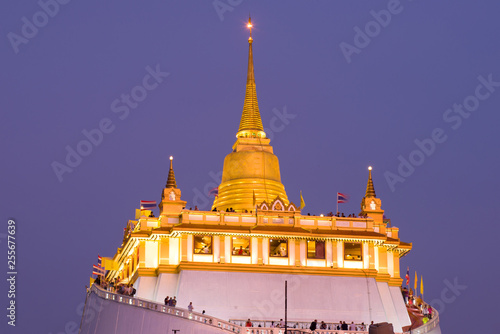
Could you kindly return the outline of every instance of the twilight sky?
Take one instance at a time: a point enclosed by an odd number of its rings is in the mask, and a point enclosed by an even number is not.
[[[7,273],[7,219],[16,220],[17,280],[17,327],[6,326],[7,282],[0,283],[1,333],[72,333],[72,322],[79,324],[86,284],[98,254],[112,257],[121,242],[123,229],[141,200],[159,200],[168,175],[168,156],[173,154],[177,183],[189,207],[209,208],[206,190],[213,187],[222,170],[223,159],[235,141],[244,98],[248,45],[245,24],[250,11],[253,23],[255,76],[262,120],[280,163],[282,179],[290,199],[298,204],[301,189],[306,203],[303,213],[320,214],[335,210],[335,192],[349,193],[351,200],[340,207],[345,213],[357,212],[366,186],[367,167],[372,164],[375,188],[385,213],[400,230],[401,240],[413,243],[413,250],[401,262],[402,273],[409,265],[412,279],[415,270],[425,278],[425,299],[440,309],[442,333],[462,333],[473,325],[476,332],[490,333],[498,297],[494,283],[499,274],[497,209],[499,200],[500,86],[499,1],[357,1],[258,1],[239,0],[203,1],[65,1],[41,0],[50,15],[40,13],[42,7],[35,1],[4,1],[0,5],[1,45],[0,144],[2,152],[0,206],[0,249],[2,268]],[[86,136],[93,136],[94,145],[85,144]]]

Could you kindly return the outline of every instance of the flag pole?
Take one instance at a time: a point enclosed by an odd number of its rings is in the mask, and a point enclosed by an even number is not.
[[[339,212],[338,207],[338,193],[337,191],[336,204],[336,214],[335,212],[336,216]]]
[[[285,280],[285,334],[289,333],[288,332],[288,326],[287,309],[287,280]]]
[[[255,193],[255,190],[253,190],[253,204],[256,215],[256,223],[258,218],[257,209],[257,205]]]

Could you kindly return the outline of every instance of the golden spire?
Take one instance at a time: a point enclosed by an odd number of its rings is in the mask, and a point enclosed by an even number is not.
[[[277,198],[281,199],[283,205],[288,206],[289,202],[285,189],[281,181],[279,162],[270,143],[270,139],[266,137],[259,112],[255,85],[252,48],[253,39],[251,33],[253,27],[250,17],[247,26],[250,30],[249,43],[248,69],[245,100],[239,129],[236,141],[232,147],[232,152],[225,157],[221,182],[218,188],[218,195],[214,200],[212,208],[223,211],[230,208],[238,212],[251,211],[255,210],[255,206],[265,201],[269,204]]]
[[[368,167],[369,173],[369,177],[366,190],[365,197],[376,197],[375,191],[372,179],[372,173],[371,175],[372,167],[370,166]]]
[[[170,168],[166,185],[166,188],[177,188],[176,183],[173,167],[173,156],[170,156]]]
[[[252,26],[250,15],[247,26],[250,30],[249,43],[248,69],[247,76],[246,90],[243,110],[237,137],[256,137],[265,138],[265,134],[262,123],[259,110],[256,89],[254,74],[253,58],[252,45],[253,41],[251,32],[253,25]]]

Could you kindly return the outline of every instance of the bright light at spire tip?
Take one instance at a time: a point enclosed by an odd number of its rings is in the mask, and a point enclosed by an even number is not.
[[[248,23],[247,26],[248,28],[252,28],[254,26],[250,23]]]
[[[173,160],[173,156],[170,156],[170,160]]]
[[[372,170],[372,166],[369,166],[368,169],[369,170],[371,171]]]

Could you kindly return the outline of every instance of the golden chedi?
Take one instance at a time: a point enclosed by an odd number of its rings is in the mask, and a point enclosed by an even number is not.
[[[290,204],[281,180],[278,157],[273,154],[273,149],[264,131],[259,111],[254,74],[252,46],[253,40],[251,34],[252,23],[249,18],[248,27],[250,29],[248,67],[245,100],[239,130],[236,135],[237,139],[233,147],[232,153],[228,154],[224,161],[222,180],[218,190],[218,195],[215,199],[212,208],[222,211],[231,208],[236,211],[255,211],[255,205],[264,202],[270,203],[279,196],[286,205]]]

